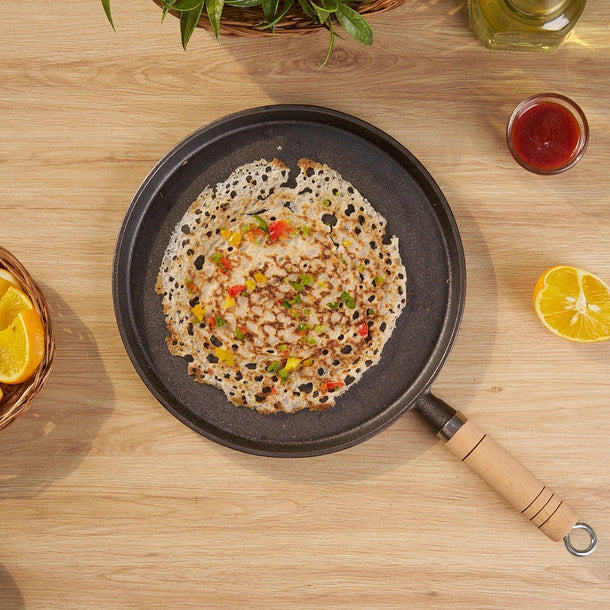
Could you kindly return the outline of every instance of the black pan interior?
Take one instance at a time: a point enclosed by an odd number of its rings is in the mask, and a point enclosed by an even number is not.
[[[172,149],[150,173],[137,192],[126,215],[117,242],[113,274],[113,296],[117,321],[125,346],[135,368],[154,396],[178,419],[207,438],[239,450],[267,456],[306,456],[326,453],[354,445],[387,427],[428,387],[447,356],[459,324],[463,303],[465,274],[462,249],[456,225],[443,194],[423,166],[405,148],[377,128],[340,112],[311,106],[282,105],[257,108],[226,117],[197,131]],[[388,232],[399,236],[402,259],[407,271],[408,303],[389,342],[385,346],[380,364],[374,367],[328,411],[265,415],[230,404],[220,390],[194,382],[186,373],[186,362],[170,354],[165,344],[165,328],[159,296],[153,291],[156,275],[171,232],[192,200],[207,186],[224,181],[235,167],[257,159],[278,157],[293,169],[301,156],[328,164],[356,187],[388,221]]]

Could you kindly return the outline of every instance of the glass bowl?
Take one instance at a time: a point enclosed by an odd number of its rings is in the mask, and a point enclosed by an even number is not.
[[[562,95],[553,93],[544,93],[529,97],[516,106],[509,119],[506,132],[507,144],[512,155],[521,166],[534,173],[549,175],[561,173],[575,165],[582,157],[588,144],[589,132],[587,120],[581,108],[572,100]]]

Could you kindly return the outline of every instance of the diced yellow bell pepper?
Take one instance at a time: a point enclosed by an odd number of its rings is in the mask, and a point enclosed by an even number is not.
[[[287,360],[286,364],[284,368],[289,372],[293,371],[297,368],[301,361],[300,359],[290,356],[287,359]]]
[[[196,318],[200,321],[203,321],[204,317],[205,317],[206,309],[201,306],[200,304],[197,304],[191,308],[191,311],[195,317]]]
[[[230,296],[226,296],[224,304],[224,308],[227,309],[228,309],[235,306],[236,305],[236,301],[231,297]]]
[[[225,363],[230,366],[233,366],[234,362],[234,356],[232,352],[216,346],[215,351],[215,355],[220,361]]]
[[[255,272],[253,276],[257,283],[261,284],[266,282],[268,280],[267,279],[264,274],[263,274],[260,272]]]
[[[234,246],[239,246],[243,235],[239,231],[235,232],[225,229],[221,229],[220,233],[222,237],[226,239],[228,243]]]
[[[255,280],[251,278],[247,278],[245,282],[245,283],[247,290],[252,291],[254,290],[256,286],[256,282]]]

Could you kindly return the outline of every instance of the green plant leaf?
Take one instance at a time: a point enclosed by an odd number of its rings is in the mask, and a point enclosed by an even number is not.
[[[328,20],[330,16],[337,11],[338,4],[336,0],[323,0],[323,6],[320,6],[313,2],[311,4],[319,22],[323,24]]]
[[[326,57],[320,66],[320,70],[321,69],[326,66],[330,58],[334,48],[334,30],[332,20],[329,19],[328,24],[328,28],[330,36],[329,45]]]
[[[309,0],[298,0],[299,5],[304,12],[312,21],[317,22],[318,20],[317,16]]]
[[[263,0],[225,0],[225,4],[228,5],[239,8],[247,8],[261,5]]]
[[[180,0],[162,0],[162,21],[164,20],[167,15],[173,8],[173,6]]]
[[[220,36],[219,32],[221,19],[224,6],[224,0],[206,0],[205,3],[206,9],[210,23],[211,24],[217,40],[220,40]]]
[[[162,12],[161,21],[162,23],[165,19],[170,10],[172,2],[167,2],[163,1],[162,4]]]
[[[106,16],[113,29],[114,31],[115,29],[116,32],[115,27],[113,22],[111,13],[110,0],[101,0],[102,5],[104,9]]]
[[[196,27],[202,12],[204,4],[204,0],[201,0],[199,6],[189,11],[180,12],[180,26],[182,45],[185,51],[189,41]]]
[[[180,13],[185,11],[197,9],[200,3],[205,4],[205,0],[161,0],[162,6],[162,22],[165,18],[171,11],[175,11]]]
[[[261,29],[265,29],[274,28],[275,25],[281,21],[293,5],[293,0],[285,0],[281,13],[271,22],[260,28]]]
[[[339,1],[336,13],[336,18],[347,33],[355,39],[366,45],[371,45],[373,42],[373,32],[371,27],[365,18],[356,11]]]
[[[202,4],[202,0],[171,0],[163,3],[168,5],[168,9],[184,12],[196,9]]]
[[[279,4],[279,0],[262,0],[261,4],[263,11],[264,17],[268,24],[274,21],[276,16]]]
[[[327,10],[331,12],[335,12],[337,9],[339,3],[338,0],[322,0],[322,6]]]

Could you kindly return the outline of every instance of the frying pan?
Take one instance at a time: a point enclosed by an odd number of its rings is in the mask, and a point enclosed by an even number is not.
[[[251,109],[220,119],[189,135],[158,162],[138,189],[127,212],[117,240],[113,271],[113,296],[116,319],[128,356],[150,392],[179,420],[207,438],[237,450],[272,457],[305,457],[337,451],[357,444],[382,431],[410,409],[420,414],[458,457],[476,471],[553,541],[563,539],[573,554],[590,554],[597,540],[588,525],[577,523],[577,516],[566,504],[466,418],[433,394],[429,388],[446,359],[456,337],[463,310],[465,295],[465,260],[457,225],[443,193],[421,163],[395,139],[368,123],[335,110],[303,105],[277,105]],[[302,156],[329,165],[355,186],[388,221],[387,232],[398,236],[401,256],[407,272],[408,303],[383,351],[380,363],[370,369],[329,411],[266,415],[230,404],[221,390],[194,382],[187,373],[185,360],[170,355],[165,342],[166,332],[160,299],[153,287],[170,235],[183,213],[202,190],[225,180],[237,166],[260,159],[276,157],[293,169]],[[568,536],[573,527],[584,528],[590,535],[586,549],[575,549]]]

